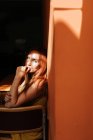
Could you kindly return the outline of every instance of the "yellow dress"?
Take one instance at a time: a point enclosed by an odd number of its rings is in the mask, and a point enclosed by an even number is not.
[[[35,131],[33,132],[26,133],[18,134],[13,134],[11,135],[13,140],[41,140],[43,136],[42,131]]]

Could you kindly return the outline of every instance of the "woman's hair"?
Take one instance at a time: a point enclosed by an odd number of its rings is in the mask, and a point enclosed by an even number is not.
[[[32,79],[29,80],[28,75],[25,76],[25,80],[23,82],[19,87],[18,92],[20,93],[25,89],[27,84],[29,84],[30,80],[31,80],[31,81],[30,85],[36,81],[37,79],[41,79],[43,82],[40,82],[42,83],[41,86],[42,86],[44,82],[45,83],[47,80],[47,59],[45,54],[43,53],[45,52],[40,52],[36,50],[31,50],[33,51],[30,51],[27,55],[35,53],[39,55],[39,67],[36,72],[32,75]]]

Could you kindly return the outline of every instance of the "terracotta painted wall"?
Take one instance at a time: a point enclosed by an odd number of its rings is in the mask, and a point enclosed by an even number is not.
[[[55,0],[51,1],[50,14],[49,32],[48,53],[48,68],[49,90],[49,139],[52,140],[93,140],[93,20],[92,16],[93,10],[93,0],[88,1],[84,0],[79,0],[77,5],[74,0],[63,0],[59,2]],[[71,7],[71,1],[72,1],[73,5]],[[64,4],[64,1],[68,3]]]

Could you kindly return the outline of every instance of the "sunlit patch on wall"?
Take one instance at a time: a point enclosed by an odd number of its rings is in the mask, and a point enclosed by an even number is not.
[[[56,9],[56,7],[59,8],[82,8],[83,2],[83,0],[58,0],[60,1],[56,0],[53,0],[52,3],[52,4]]]

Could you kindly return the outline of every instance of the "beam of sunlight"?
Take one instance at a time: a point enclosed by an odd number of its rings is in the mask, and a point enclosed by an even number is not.
[[[52,3],[52,4],[54,7],[55,8],[82,8],[83,4],[83,1],[81,0],[60,0],[56,1],[58,0],[53,0]]]
[[[75,38],[79,39],[81,34],[82,20],[82,10],[63,10],[59,11],[55,10],[54,14],[55,20],[55,24],[59,22],[63,23],[72,31],[70,32],[74,32],[72,33],[77,37]]]

